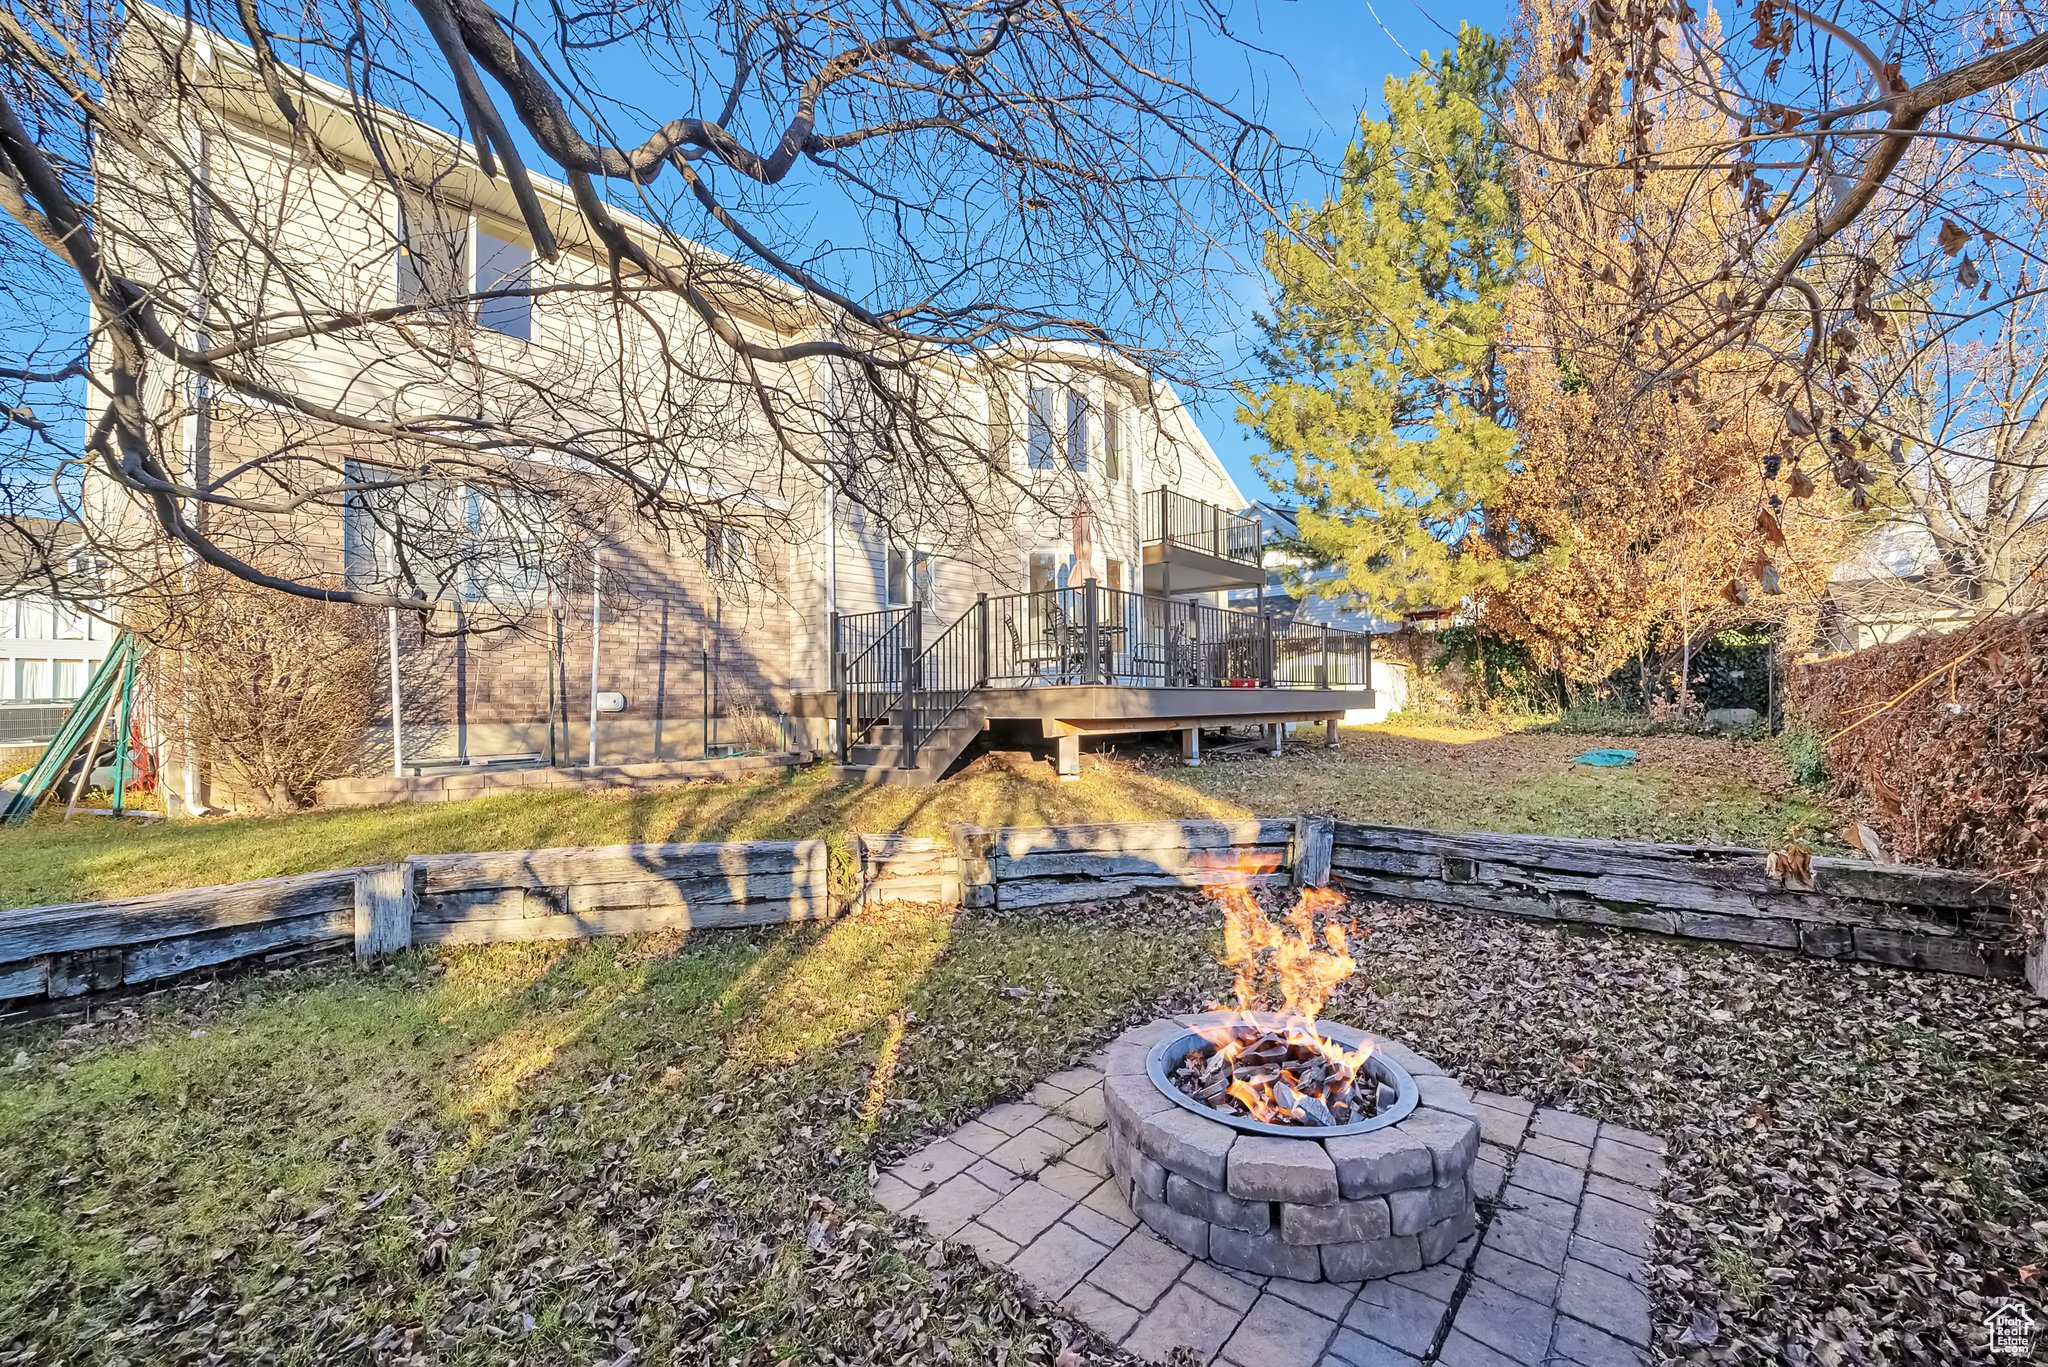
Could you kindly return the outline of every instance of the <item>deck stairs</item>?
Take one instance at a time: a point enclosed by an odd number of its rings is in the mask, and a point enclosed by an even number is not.
[[[937,781],[983,732],[987,721],[979,708],[968,702],[940,725],[917,751],[914,760],[908,764],[902,725],[893,720],[877,724],[863,743],[850,746],[845,761],[833,768],[836,779],[880,786],[928,786]]]

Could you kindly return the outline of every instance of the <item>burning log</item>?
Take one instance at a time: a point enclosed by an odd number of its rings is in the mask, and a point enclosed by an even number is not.
[[[1341,891],[1305,887],[1279,925],[1267,917],[1254,897],[1247,878],[1237,878],[1207,889],[1225,912],[1225,966],[1234,970],[1238,1017],[1226,1026],[1199,1029],[1211,1048],[1188,1053],[1171,1077],[1179,1091],[1220,1112],[1269,1124],[1315,1126],[1341,1125],[1370,1118],[1395,1101],[1394,1091],[1365,1069],[1372,1045],[1353,1050],[1317,1031],[1315,1018],[1334,988],[1355,971],[1344,927],[1327,915],[1349,905]],[[1278,997],[1279,1016],[1262,1018],[1246,1014],[1264,996]],[[1317,914],[1326,917],[1318,935]]]
[[[1294,1020],[1268,1027],[1246,1016],[1232,1026],[1201,1031],[1213,1047],[1188,1054],[1171,1075],[1173,1084],[1182,1092],[1214,1110],[1271,1124],[1340,1125],[1369,1118],[1393,1101],[1393,1091],[1364,1069],[1370,1046],[1355,1053]]]

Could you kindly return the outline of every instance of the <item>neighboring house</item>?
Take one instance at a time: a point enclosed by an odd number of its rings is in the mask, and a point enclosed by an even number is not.
[[[106,654],[116,632],[110,624],[70,598],[49,593],[48,586],[19,585],[12,592],[0,593],[0,745],[22,745],[48,741]],[[61,547],[64,540],[60,524],[43,519],[14,519],[36,523],[35,537]],[[90,568],[75,560],[66,567],[75,576]]]
[[[1068,346],[1011,365],[1001,351],[931,361],[930,391],[952,421],[976,424],[1000,459],[982,494],[965,501],[911,489],[838,489],[816,463],[790,462],[739,413],[725,414],[701,497],[730,516],[685,545],[608,505],[575,535],[530,529],[576,522],[517,507],[484,476],[384,501],[370,494],[247,549],[251,560],[376,588],[424,529],[474,541],[441,580],[432,640],[401,632],[410,674],[434,677],[403,704],[407,762],[444,765],[556,753],[610,764],[701,756],[729,743],[766,743],[734,717],[777,717],[783,744],[830,751],[875,777],[932,776],[985,729],[1056,744],[1063,774],[1074,772],[1082,735],[1333,718],[1359,700],[1318,685],[1365,682],[1362,644],[1270,643],[1256,617],[1220,610],[1220,596],[1260,581],[1260,533],[1234,484],[1172,389],[1085,348]],[[165,131],[202,161],[208,192],[252,221],[279,225],[272,253],[318,242],[292,269],[332,290],[332,307],[371,311],[430,291],[517,276],[537,291],[441,321],[465,333],[481,374],[587,373],[593,411],[658,370],[663,348],[687,348],[694,323],[674,297],[656,294],[597,318],[604,296],[548,290],[606,278],[595,252],[572,245],[554,262],[536,261],[506,186],[465,161],[417,203],[391,196],[337,91],[323,117],[339,161],[315,158],[284,136],[275,107],[232,44],[215,39],[206,52],[207,127]],[[188,466],[222,471],[278,446],[375,474],[376,444],[337,428],[322,444],[242,400],[198,390],[179,397]],[[348,333],[275,348],[269,373],[323,403],[370,383],[410,395],[446,382],[425,359],[372,353]],[[137,272],[150,261],[208,259],[208,219],[104,207],[107,239]],[[507,383],[497,424],[545,445],[550,427],[584,415],[520,411],[517,386]],[[752,320],[786,338],[821,334],[829,324],[807,300]],[[107,541],[137,516],[125,493],[110,492],[97,507]],[[447,136],[386,111],[381,122],[446,152]],[[573,224],[569,190],[542,179],[545,206]],[[810,380],[831,410],[839,378],[821,361]],[[468,637],[451,630],[482,613],[510,629]],[[205,776],[187,773],[185,796],[199,806]],[[607,695],[592,744],[593,693]],[[871,510],[888,505],[893,535]]]
[[[1898,519],[1880,524],[1831,575],[1821,606],[1819,625],[1820,646],[1826,653],[1844,653],[1922,633],[1960,630],[1992,612],[2019,612],[2048,601],[2041,579],[2017,586],[2009,597],[1991,603],[1945,566],[1934,537],[1923,524]],[[2036,532],[2032,553],[2048,552],[2048,537]]]

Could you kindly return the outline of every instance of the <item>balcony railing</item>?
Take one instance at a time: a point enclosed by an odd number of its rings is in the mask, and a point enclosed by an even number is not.
[[[1262,529],[1258,519],[1232,512],[1222,507],[1161,487],[1144,496],[1142,537],[1146,544],[1164,544],[1257,568],[1262,563]]]

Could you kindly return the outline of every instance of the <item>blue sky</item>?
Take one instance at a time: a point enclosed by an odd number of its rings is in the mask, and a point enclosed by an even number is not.
[[[1220,80],[1234,75],[1264,88],[1267,121],[1286,140],[1312,149],[1326,165],[1334,164],[1351,138],[1361,108],[1381,114],[1380,90],[1387,74],[1409,71],[1422,51],[1440,52],[1463,21],[1502,33],[1507,21],[1507,7],[1498,0],[1473,0],[1453,6],[1426,7],[1412,0],[1296,0],[1265,0],[1234,15],[1233,29],[1250,47],[1268,50],[1273,57],[1231,50],[1198,55],[1198,67]],[[1261,444],[1234,419],[1234,403],[1213,397],[1199,405],[1202,429],[1247,496],[1256,499],[1267,493],[1264,481],[1254,472],[1249,455]],[[1242,281],[1239,327],[1234,334],[1214,340],[1219,352],[1241,355],[1240,371],[1247,379],[1256,375],[1251,350],[1258,340],[1253,315],[1264,299],[1264,276],[1256,273]],[[1310,198],[1317,192],[1304,180],[1298,194]]]

